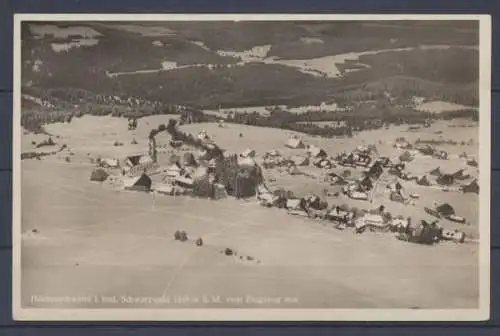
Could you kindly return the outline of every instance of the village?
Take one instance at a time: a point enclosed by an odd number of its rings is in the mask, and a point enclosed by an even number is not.
[[[400,240],[412,243],[430,245],[447,242],[462,243],[474,241],[478,237],[467,237],[467,228],[471,222],[452,204],[434,202],[426,207],[419,204],[422,193],[410,192],[414,188],[438,190],[443,193],[479,193],[477,160],[464,153],[457,156],[465,168],[458,168],[454,171],[441,171],[440,165],[418,175],[412,173],[408,168],[413,162],[427,158],[439,163],[449,159],[449,153],[420,140],[412,143],[402,137],[395,139],[391,147],[392,157],[380,155],[376,144],[361,145],[348,152],[329,153],[317,145],[304,143],[299,135],[291,135],[282,148],[270,148],[267,152],[257,153],[252,147],[238,153],[226,151],[218,146],[207,131],[203,129],[195,136],[180,132],[176,120],[170,120],[168,126],[161,125],[149,134],[149,151],[121,159],[112,157],[97,158],[95,162],[96,168],[90,173],[90,180],[126,190],[152,193],[160,197],[195,197],[215,201],[229,197],[255,202],[266,208],[279,208],[291,215],[306,218],[313,222],[319,222],[338,230],[350,229],[356,234],[367,232],[385,232]],[[318,192],[299,195],[295,192],[275,183],[275,175],[311,179],[321,187]],[[176,240],[187,240],[188,235],[181,226],[172,234]],[[418,216],[406,216],[404,211],[396,213],[395,209],[416,208]],[[168,134],[168,141],[159,145],[156,139],[161,132]],[[128,130],[132,132],[137,126],[137,119],[130,118]],[[198,246],[203,245],[203,237],[194,237]],[[220,122],[218,128],[232,127]],[[292,155],[282,154],[284,149]],[[239,133],[240,139],[245,134]]]

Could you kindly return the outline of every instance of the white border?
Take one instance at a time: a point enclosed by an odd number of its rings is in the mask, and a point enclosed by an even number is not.
[[[374,15],[360,14],[173,14],[15,14],[14,18],[13,131],[13,250],[12,307],[14,320],[37,321],[201,321],[473,321],[488,320],[490,313],[490,213],[491,125],[491,15],[486,15],[438,14],[434,15],[380,14]],[[386,21],[403,20],[480,20],[480,105],[479,159],[480,175],[480,222],[479,273],[480,296],[478,309],[437,309],[421,310],[399,309],[124,309],[21,309],[21,196],[20,192],[21,178],[21,127],[20,123],[21,89],[20,75],[21,67],[21,38],[20,33],[22,21],[320,21],[343,21],[382,20]]]

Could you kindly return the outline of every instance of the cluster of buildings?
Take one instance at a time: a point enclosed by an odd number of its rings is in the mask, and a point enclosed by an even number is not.
[[[402,240],[431,244],[443,240],[464,241],[465,237],[463,232],[445,230],[437,225],[437,220],[443,218],[458,222],[465,222],[463,218],[450,211],[450,205],[442,205],[425,211],[438,219],[434,222],[412,223],[410,218],[394,218],[384,210],[384,206],[373,210],[361,210],[344,206],[329,206],[327,201],[316,195],[300,198],[296,197],[290,192],[280,189],[272,191],[266,186],[260,166],[256,162],[256,150],[248,149],[240,153],[225,153],[221,156],[208,159],[201,151],[197,157],[191,152],[186,152],[181,159],[173,160],[169,166],[161,168],[147,155],[130,155],[120,162],[115,159],[103,159],[98,162],[100,169],[116,169],[121,172],[124,189],[157,193],[171,196],[188,194],[193,196],[219,199],[231,195],[237,198],[256,197],[262,206],[284,208],[292,215],[297,215],[334,222],[340,230],[351,226],[358,234],[368,229],[394,232]],[[287,167],[289,173],[294,174],[299,167],[312,165],[327,170],[323,181],[329,185],[341,186],[341,192],[349,198],[359,200],[368,200],[372,191],[387,167],[387,173],[403,180],[414,179],[417,184],[429,187],[432,183],[428,176],[411,177],[405,172],[405,162],[394,163],[387,157],[378,157],[377,150],[374,146],[361,146],[349,153],[341,153],[335,158],[329,157],[325,150],[313,145],[305,145],[299,137],[291,137],[285,147],[304,150],[304,154],[285,157],[277,150],[271,150],[264,154],[262,164],[263,169],[271,169],[275,167]],[[443,174],[438,168],[428,173],[435,177],[436,184],[447,185],[470,179],[470,175],[465,173],[463,169],[451,174]],[[400,182],[391,186],[390,201],[404,202],[407,198]],[[338,174],[330,169],[338,165],[344,167],[363,168],[362,177],[352,178],[348,170]],[[461,187],[463,192],[480,192],[476,179]],[[197,138],[207,144],[213,143],[207,133],[202,130]],[[91,176],[91,180],[105,180],[109,175],[96,173],[97,169]]]

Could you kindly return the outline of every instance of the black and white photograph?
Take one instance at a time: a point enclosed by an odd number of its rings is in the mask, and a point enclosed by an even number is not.
[[[490,132],[491,20],[485,15],[157,14],[16,14],[14,31],[13,206],[13,313],[16,320],[163,320],[178,321],[235,320],[319,320],[488,320],[490,306]]]

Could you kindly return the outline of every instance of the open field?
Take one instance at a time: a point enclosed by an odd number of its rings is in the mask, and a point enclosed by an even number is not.
[[[231,198],[215,201],[185,197],[173,197],[118,190],[107,184],[90,183],[89,178],[92,167],[89,157],[123,157],[129,154],[147,152],[147,137],[151,129],[168,122],[171,116],[142,117],[136,130],[128,132],[126,118],[84,116],[69,123],[50,124],[45,127],[58,144],[66,143],[72,154],[70,163],[63,160],[66,152],[40,160],[24,160],[22,164],[22,273],[23,307],[43,307],[44,303],[32,301],[34,295],[58,297],[68,295],[118,296],[118,303],[94,303],[83,307],[155,307],[324,308],[472,308],[478,307],[478,245],[474,243],[456,244],[443,243],[433,247],[400,242],[390,234],[369,232],[356,236],[349,230],[337,231],[330,224],[287,215],[284,210],[261,208],[255,200],[236,200]],[[449,122],[439,122],[426,129],[409,132],[407,126],[360,133],[349,139],[324,139],[301,135],[305,143],[321,146],[332,156],[364,144],[375,144],[383,157],[400,153],[392,147],[396,137],[404,136],[411,142],[420,139],[452,138],[456,141],[476,140],[472,145],[443,146],[450,154],[449,160],[418,157],[408,165],[408,171],[419,175],[440,166],[442,171],[454,171],[461,167],[477,176],[477,169],[467,166],[458,154],[463,152],[477,156],[477,127],[451,128]],[[402,182],[409,192],[417,192],[422,196],[414,205],[405,207],[389,201],[382,186],[375,195],[373,203],[349,200],[343,197],[327,199],[332,204],[343,203],[369,209],[385,204],[391,213],[424,219],[423,206],[431,206],[433,201],[451,203],[469,222],[468,227],[442,220],[440,224],[446,227],[463,229],[470,237],[478,238],[477,195],[448,192]],[[229,124],[222,128],[213,123],[182,125],[181,131],[197,134],[202,128],[224,149],[238,153],[248,148],[256,149],[258,158],[273,147],[285,155],[304,154],[304,149],[291,150],[283,147],[292,131]],[[304,170],[319,178],[284,175],[275,170],[265,170],[266,179],[275,179],[267,184],[293,189],[298,194],[312,192],[320,193],[324,186],[321,169],[305,166]],[[120,303],[120,296],[163,297],[162,304],[136,304]],[[184,243],[174,241],[173,234],[176,229],[186,230],[191,241]],[[24,134],[22,150],[32,150],[33,134]],[[286,303],[264,303],[258,298],[289,297]],[[220,296],[222,302],[194,302],[204,296]],[[238,255],[226,256],[220,252],[226,248],[232,248]],[[164,134],[157,136],[159,144],[166,143],[169,137]],[[202,237],[205,245],[197,247],[192,240]],[[240,296],[245,298],[243,302],[225,301]],[[115,141],[123,142],[123,146],[112,146]],[[135,137],[138,145],[130,144]],[[161,153],[160,162],[167,160]],[[452,121],[461,125],[465,121]]]
[[[40,232],[36,237],[23,236],[23,272],[24,304],[29,305],[30,295],[65,296],[79,295],[182,296],[199,297],[203,295],[271,297],[296,297],[298,301],[288,307],[339,308],[471,308],[477,305],[477,251],[474,245],[455,246],[447,245],[432,248],[406,244],[391,237],[371,235],[359,236],[288,216],[277,210],[264,209],[253,203],[240,204],[234,200],[215,202],[192,199],[157,197],[153,205],[152,195],[115,192],[87,181],[88,170],[69,165],[59,165],[42,162],[25,163],[23,175],[23,230],[35,228]],[[201,249],[191,244],[181,244],[173,240],[172,235],[179,227],[186,230],[192,238],[203,237],[205,244]],[[252,256],[257,261],[251,262],[219,254],[227,246],[242,256]],[[255,307],[272,307],[276,304],[250,304]],[[223,307],[240,306],[223,303]],[[182,306],[200,306],[195,303]]]

